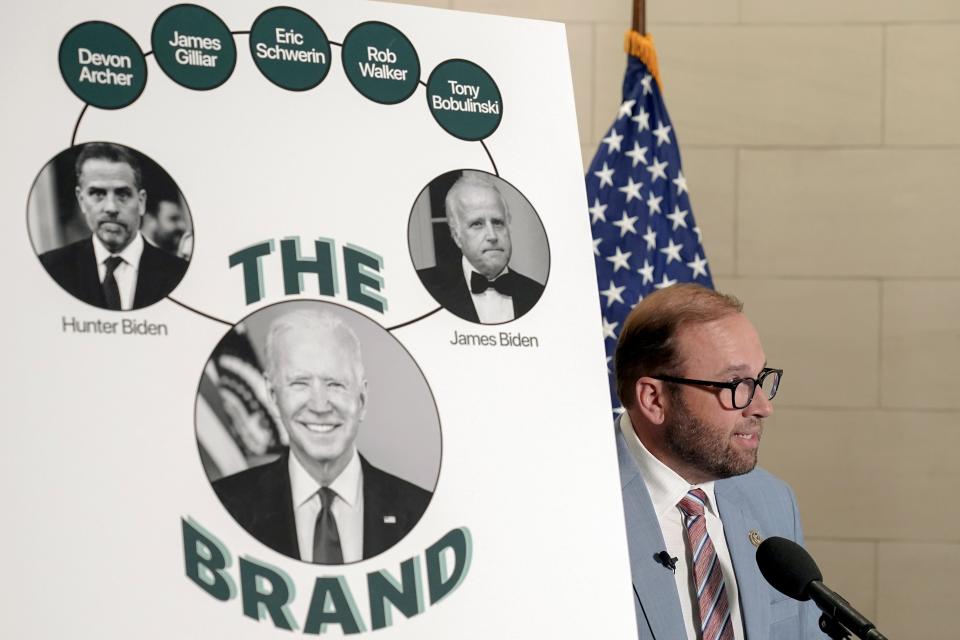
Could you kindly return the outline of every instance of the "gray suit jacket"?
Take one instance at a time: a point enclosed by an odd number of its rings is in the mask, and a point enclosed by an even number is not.
[[[819,612],[812,602],[801,603],[781,594],[768,584],[760,573],[755,560],[755,548],[749,539],[750,530],[757,530],[762,537],[780,536],[803,543],[796,501],[788,485],[760,468],[744,475],[715,482],[716,500],[739,589],[740,608],[747,640],[819,640],[825,637],[818,627]],[[657,562],[655,555],[666,548],[655,511],[641,473],[618,427],[616,433],[622,495],[626,523],[638,636],[642,640],[679,640],[686,637],[675,580],[671,571]]]

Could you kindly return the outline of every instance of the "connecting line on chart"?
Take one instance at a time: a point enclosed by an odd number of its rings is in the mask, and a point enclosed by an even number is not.
[[[499,177],[499,173],[495,162],[487,146],[483,140],[479,140],[484,149],[493,167],[494,174]]]
[[[235,324],[213,316],[198,310],[177,300],[171,296],[167,296],[167,299],[173,302],[181,307],[206,318],[228,326],[232,328]]]
[[[85,104],[79,115],[75,124],[72,135],[71,140],[70,147],[74,146],[78,130],[82,119],[89,104]]]
[[[392,331],[410,325],[426,318],[440,311],[443,307],[441,306],[421,316],[400,324],[391,327],[387,327],[387,331]]]

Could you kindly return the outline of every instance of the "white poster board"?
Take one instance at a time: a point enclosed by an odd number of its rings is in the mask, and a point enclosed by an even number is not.
[[[18,3],[5,8],[2,189],[7,293],[2,341],[7,439],[0,453],[5,518],[0,537],[7,561],[0,611],[5,638],[268,638],[291,633],[416,638],[634,638],[634,619],[565,33],[559,24],[376,3],[321,1],[283,8],[249,0],[186,5],[108,0],[96,3]],[[316,552],[289,521],[284,539],[250,507],[220,480],[246,468],[279,464],[288,448],[335,447],[335,439],[363,455],[363,493],[379,473],[404,491],[362,495],[363,546],[350,542],[349,516],[340,516],[342,562],[318,564],[299,559]],[[261,376],[270,324],[293,309],[319,311],[352,331],[362,353],[363,371],[347,367],[363,389],[353,396],[326,378],[300,406],[293,391],[271,390]],[[510,286],[479,313],[446,285],[468,278],[444,214],[445,195],[466,175],[474,189],[455,202],[497,193],[500,216],[485,213],[471,236],[464,213],[460,247],[480,263],[509,260]],[[275,368],[285,375],[310,349],[300,345],[274,348]],[[267,493],[256,499],[279,514],[291,511],[291,502]],[[355,357],[347,331],[328,329],[346,359]],[[112,267],[104,257],[120,247],[137,249]],[[332,426],[302,415],[338,414]],[[354,403],[330,400],[333,385]],[[345,439],[347,426],[360,431],[353,445]],[[379,547],[367,540],[382,526]]]

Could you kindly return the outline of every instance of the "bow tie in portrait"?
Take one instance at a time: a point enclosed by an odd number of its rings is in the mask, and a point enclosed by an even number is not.
[[[472,294],[479,294],[484,292],[489,288],[493,288],[499,293],[506,296],[513,296],[515,292],[515,285],[516,281],[513,272],[508,272],[501,275],[492,281],[476,272],[471,272],[471,281],[470,286]]]

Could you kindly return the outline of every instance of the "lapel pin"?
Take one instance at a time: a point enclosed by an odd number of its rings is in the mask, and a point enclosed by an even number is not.
[[[388,524],[396,524],[397,520],[395,515],[384,515],[383,518],[383,523]]]
[[[754,547],[758,547],[763,541],[763,539],[759,532],[755,529],[750,529],[748,536],[751,543]]]

